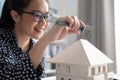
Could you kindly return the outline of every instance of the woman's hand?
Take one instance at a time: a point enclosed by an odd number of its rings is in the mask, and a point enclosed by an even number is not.
[[[57,40],[61,39],[70,34],[80,34],[80,31],[78,31],[78,27],[83,26],[85,26],[84,22],[78,19],[78,17],[74,16],[68,16],[66,17],[61,17],[60,20],[67,21],[69,23],[69,27],[65,26],[58,25],[54,25],[51,29],[52,30],[50,30],[42,37],[45,37],[48,41],[49,43]]]

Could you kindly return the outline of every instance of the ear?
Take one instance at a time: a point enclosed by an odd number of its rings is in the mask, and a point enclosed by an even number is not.
[[[18,14],[19,13],[14,10],[10,10],[12,11],[10,13],[12,18],[16,23],[19,22],[20,18],[20,15]]]

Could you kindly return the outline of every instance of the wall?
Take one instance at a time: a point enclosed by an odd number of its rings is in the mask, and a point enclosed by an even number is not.
[[[71,0],[49,0],[50,4],[51,7],[57,9],[58,10],[58,14],[63,15],[76,15],[77,17],[78,13],[78,0],[73,0],[75,1]]]

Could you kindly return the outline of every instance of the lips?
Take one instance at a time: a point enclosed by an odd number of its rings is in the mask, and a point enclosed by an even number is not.
[[[40,33],[44,31],[44,29],[42,28],[39,29],[35,28],[35,31]]]

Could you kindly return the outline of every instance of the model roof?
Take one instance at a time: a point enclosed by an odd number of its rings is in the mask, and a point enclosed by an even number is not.
[[[102,52],[93,45],[88,41],[83,39],[80,39],[80,40],[76,42],[70,46],[68,47],[64,50],[59,53],[54,57],[47,62],[55,63],[70,64],[85,65],[89,66],[93,66],[112,63],[114,62],[110,59]]]

